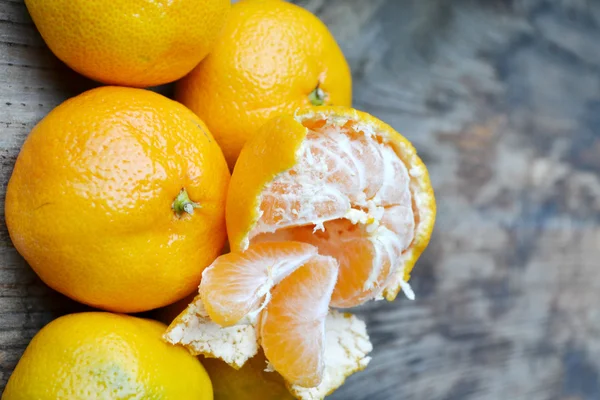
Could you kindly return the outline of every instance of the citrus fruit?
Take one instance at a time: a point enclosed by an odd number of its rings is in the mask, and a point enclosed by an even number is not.
[[[287,389],[284,379],[276,372],[265,371],[267,364],[263,353],[260,352],[247,362],[243,367],[238,370],[233,368],[223,361],[215,358],[202,358],[202,363],[209,375],[213,386],[214,396],[214,400],[293,400],[294,398]]]
[[[125,399],[176,399],[213,400],[210,378],[199,361],[184,349],[168,345],[159,339],[165,328],[162,323],[134,317],[100,312],[89,312],[60,317],[47,325],[33,338],[16,367],[4,391],[2,400],[35,399],[39,400],[104,398]]]
[[[270,118],[283,113],[290,113],[300,107],[325,104],[351,106],[351,77],[348,65],[335,40],[327,28],[316,16],[298,6],[279,0],[242,0],[232,6],[229,17],[221,36],[211,52],[194,70],[176,85],[176,98],[191,109],[205,121],[222,148],[229,165],[232,168],[244,143]]]
[[[273,368],[285,378],[294,393],[307,398],[321,398],[337,387],[349,373],[359,370],[370,346],[366,340],[361,350],[327,363],[328,342],[325,338],[335,324],[337,313],[331,314],[323,323],[328,307],[352,307],[383,296],[392,301],[401,289],[410,299],[414,296],[408,282],[412,268],[429,241],[436,214],[435,199],[426,168],[407,139],[379,120],[365,113],[345,107],[322,107],[295,111],[294,115],[276,117],[268,122],[244,146],[234,170],[227,200],[227,226],[231,253],[218,258],[204,272],[198,296],[183,314],[170,325],[167,337],[195,351],[220,357],[211,347],[211,343],[230,341],[230,333],[237,329],[240,335],[260,344]],[[238,348],[234,357],[227,353],[226,361],[235,359],[236,365],[250,357],[253,351]],[[340,322],[336,337],[361,337],[351,331],[351,324]],[[249,324],[257,327],[258,336],[244,335],[240,330]],[[336,279],[322,277],[327,269],[338,270]]]
[[[56,56],[76,71],[92,79],[109,84],[140,87],[159,85],[179,79],[193,69],[208,53],[223,28],[230,5],[230,0],[180,0],[176,1],[160,0],[122,0],[117,2],[108,0],[25,0],[26,5],[36,26],[49,47]]]
[[[221,151],[204,124],[197,116],[180,104],[148,90],[116,87],[102,87],[84,93],[61,104],[36,125],[22,147],[7,189],[5,209],[7,227],[14,245],[40,277],[51,287],[76,300],[96,307],[119,312],[137,312],[156,308],[173,302],[192,292],[200,281],[202,270],[218,256],[226,238],[224,211],[229,172]]]

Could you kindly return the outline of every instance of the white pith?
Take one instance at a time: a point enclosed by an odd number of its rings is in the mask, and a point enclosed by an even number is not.
[[[240,324],[229,327],[222,327],[211,321],[201,301],[197,299],[188,306],[178,319],[176,323],[171,325],[163,337],[169,343],[176,345],[183,345],[194,355],[205,355],[221,359],[235,368],[241,368],[247,360],[257,354],[259,348],[255,328],[253,324]]]

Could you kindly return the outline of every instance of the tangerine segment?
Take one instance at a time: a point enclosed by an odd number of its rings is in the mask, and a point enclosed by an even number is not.
[[[382,205],[386,206],[397,205],[404,205],[410,207],[411,201],[411,193],[409,189],[410,178],[406,167],[393,150],[388,146],[382,147],[383,171],[383,181],[377,195]]]
[[[304,388],[297,385],[289,385],[290,392],[300,400],[312,400],[325,398],[342,385],[347,377],[356,372],[364,369],[370,362],[368,355],[373,349],[368,336],[365,323],[353,315],[341,313],[331,309],[325,323],[325,368],[322,382],[315,388]]]
[[[405,247],[409,247],[413,241],[415,236],[415,222],[414,213],[411,207],[402,205],[387,207],[381,219],[381,224],[394,233]]]
[[[290,241],[275,243],[260,243],[253,245],[243,253],[232,252],[218,257],[203,273],[202,279],[199,290],[202,301],[206,310],[212,321],[222,326],[230,326],[235,324],[251,313],[256,312],[269,300],[271,288],[295,270],[317,254],[317,249],[313,246],[304,243]]]
[[[326,125],[320,127],[310,128],[305,147],[298,163],[294,168],[296,175],[304,176],[312,182],[323,182],[327,185],[335,188],[352,202],[364,205],[367,198],[373,198],[383,183],[383,174],[378,172],[384,170],[383,157],[380,144],[372,138],[352,131],[345,128],[336,128]]]
[[[330,299],[335,285],[338,273],[337,263],[332,257],[317,256],[295,271],[273,288],[271,301],[261,313],[258,329],[261,345],[267,358],[274,368],[278,372],[291,384],[307,387],[314,387],[320,384],[324,370],[324,354],[325,322],[328,312]]]
[[[389,278],[399,266],[399,261],[404,245],[395,233],[383,226],[376,227],[373,232],[368,232],[367,226],[356,224],[344,219],[325,222],[323,231],[319,230],[314,231],[312,227],[298,227],[278,234],[273,237],[281,237],[286,236],[292,240],[300,241],[312,244],[319,249],[319,254],[330,256],[336,259],[339,264],[339,271],[337,284],[333,293],[331,305],[335,307],[346,308],[357,306],[371,299],[379,296]],[[267,235],[261,235],[260,240],[268,240]]]
[[[316,185],[309,177],[306,182],[274,182],[264,195],[260,207],[262,215],[257,226],[259,232],[272,232],[278,229],[324,221],[334,218],[342,218],[351,208],[350,203],[345,195],[335,188],[328,185]],[[306,178],[299,175],[298,178]]]

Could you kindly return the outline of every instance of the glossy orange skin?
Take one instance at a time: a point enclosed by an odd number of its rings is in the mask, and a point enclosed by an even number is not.
[[[203,122],[182,105],[150,91],[117,87],[102,87],[84,93],[61,104],[36,125],[22,147],[7,189],[5,210],[7,226],[14,245],[40,277],[51,287],[80,302],[108,310],[122,312],[138,312],[170,304],[195,290],[199,283],[202,270],[218,256],[226,238],[224,214],[226,193],[230,175],[221,151]],[[200,204],[191,216],[184,212],[180,217],[172,210],[172,203],[182,189],[186,190],[191,200]]]
[[[225,23],[231,0],[117,0],[26,0],[25,2],[35,24],[47,44],[56,56],[76,71],[99,82],[126,86],[145,87],[167,83],[179,79],[193,69],[209,52]]]
[[[221,36],[212,51],[191,73],[178,83],[175,97],[204,120],[219,143],[232,169],[243,145],[269,119],[282,113],[292,113],[296,108],[312,106],[309,95],[319,86],[326,96],[325,105],[351,106],[352,86],[350,70],[342,52],[328,29],[316,16],[296,5],[280,0],[243,0],[233,5],[226,25]]]

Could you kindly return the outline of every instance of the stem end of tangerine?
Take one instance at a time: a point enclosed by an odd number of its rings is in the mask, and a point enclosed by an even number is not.
[[[312,105],[317,106],[321,106],[325,104],[327,98],[327,94],[317,85],[317,86],[308,96],[309,99]]]
[[[200,204],[191,201],[185,188],[183,188],[176,197],[172,204],[172,208],[179,217],[180,217],[184,212],[192,216],[195,208],[201,208]]]

